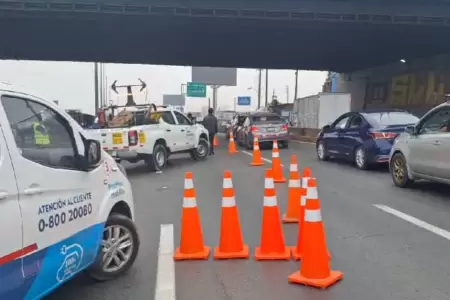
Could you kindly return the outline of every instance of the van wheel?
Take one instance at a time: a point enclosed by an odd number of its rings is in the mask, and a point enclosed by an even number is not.
[[[205,160],[208,156],[210,150],[209,146],[210,148],[209,142],[205,139],[200,137],[198,145],[195,149],[192,149],[190,154],[192,159],[197,160]]]
[[[361,146],[357,148],[356,149],[354,153],[354,161],[357,168],[361,170],[365,170],[369,169],[369,165],[367,161],[366,155],[366,151]]]
[[[152,171],[161,171],[165,169],[167,165],[168,157],[167,149],[166,148],[163,144],[159,143],[154,146],[153,153],[148,158],[147,156],[146,162]]]
[[[140,244],[140,242],[136,227],[132,220],[125,216],[120,214],[111,214],[106,222],[98,255],[95,262],[86,272],[94,279],[98,281],[105,281],[114,279],[123,274],[132,266],[137,256]]]

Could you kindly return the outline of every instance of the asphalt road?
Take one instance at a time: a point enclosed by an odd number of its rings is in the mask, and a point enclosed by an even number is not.
[[[360,171],[348,164],[336,162],[317,162],[313,145],[292,142],[289,149],[281,149],[281,158],[287,171],[291,154],[296,154],[301,167],[310,166],[314,176],[318,179],[319,195],[322,201],[322,211],[333,268],[345,272],[344,280],[327,290],[319,290],[287,283],[287,276],[298,269],[299,265],[296,261],[255,262],[252,258],[248,260],[215,261],[211,258],[207,261],[175,262],[177,300],[215,299],[220,300],[271,300],[275,299],[292,300],[304,299],[313,300],[450,300],[450,232],[450,202],[448,198],[450,187],[428,183],[419,183],[412,189],[400,189],[393,186],[390,176],[385,168],[373,171]],[[175,231],[175,247],[179,242],[179,230],[184,173],[189,170],[193,172],[205,243],[212,247],[217,245],[219,237],[222,175],[224,170],[232,170],[233,179],[245,242],[253,249],[259,244],[265,167],[248,167],[251,157],[243,152],[230,156],[223,147],[217,151],[215,156],[204,162],[196,163],[187,158],[173,159],[169,168],[163,174],[147,173],[144,166],[139,165],[128,167],[136,202],[137,222],[141,238],[141,249],[135,265],[127,275],[115,281],[100,284],[92,282],[82,275],[50,295],[47,300],[98,299],[125,299],[142,300],[154,299],[158,257],[160,224],[173,224]],[[281,212],[285,211],[287,195],[287,184],[277,184],[278,200]],[[296,225],[283,225],[287,244],[295,245]],[[263,150],[263,156],[270,160],[271,150]],[[398,211],[404,213],[403,218],[418,218],[406,220],[400,218]],[[373,205],[383,205],[380,209]]]

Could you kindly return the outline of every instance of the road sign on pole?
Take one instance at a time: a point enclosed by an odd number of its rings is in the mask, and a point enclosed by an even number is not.
[[[240,106],[249,106],[251,103],[251,97],[249,96],[239,96],[237,100],[238,100],[237,103]]]
[[[206,97],[206,84],[201,83],[189,82],[187,84],[187,97]]]

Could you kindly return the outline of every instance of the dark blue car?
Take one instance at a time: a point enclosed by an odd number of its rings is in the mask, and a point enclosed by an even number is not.
[[[359,169],[366,169],[375,164],[387,163],[392,145],[397,135],[404,131],[406,126],[415,124],[420,119],[404,110],[388,109],[382,110],[373,110],[361,112],[350,112],[342,115],[329,125],[324,126],[317,138],[316,145],[317,153],[319,160],[327,160],[331,157],[340,158],[354,162]]]

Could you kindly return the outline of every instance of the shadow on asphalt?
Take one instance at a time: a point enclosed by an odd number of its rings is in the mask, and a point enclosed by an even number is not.
[[[132,163],[124,162],[122,163],[126,170],[129,177],[140,176],[144,174],[151,174],[156,172],[154,172],[149,170],[148,166],[144,163],[142,162],[136,163]],[[182,156],[180,157],[173,157],[169,158],[167,166],[166,171],[183,166],[187,166],[195,164],[199,162],[194,161],[189,157]]]
[[[353,170],[362,172],[375,173],[389,173],[389,169],[388,164],[384,164],[376,165],[372,166],[370,169],[366,170],[358,170],[354,164],[354,163],[347,161],[333,158],[328,161],[324,162],[327,163],[331,163],[341,167]]]

